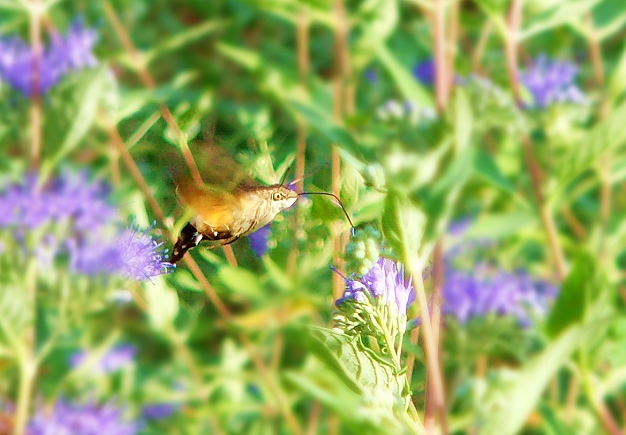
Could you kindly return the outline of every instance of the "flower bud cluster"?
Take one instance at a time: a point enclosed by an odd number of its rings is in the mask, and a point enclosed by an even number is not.
[[[368,225],[364,228],[356,230],[355,234],[350,240],[346,247],[346,252],[344,256],[346,263],[346,270],[349,275],[362,276],[368,273],[372,268],[380,256],[379,246],[382,241],[382,234],[373,227]]]

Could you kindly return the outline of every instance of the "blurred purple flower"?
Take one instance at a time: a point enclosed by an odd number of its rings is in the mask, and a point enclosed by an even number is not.
[[[376,71],[372,68],[368,68],[364,73],[364,78],[371,84],[375,84],[378,80],[378,75]]]
[[[157,403],[155,404],[151,404],[145,405],[142,409],[142,416],[149,420],[154,420],[165,419],[169,417],[177,411],[178,407],[176,404],[168,403]]]
[[[118,407],[110,403],[99,405],[89,403],[81,405],[70,402],[65,399],[60,399],[54,404],[53,408],[49,410],[42,407],[38,409],[28,425],[27,433],[31,435],[134,435],[138,433],[143,425],[142,423],[124,421],[122,417],[124,407]]]
[[[149,229],[143,230],[132,228],[120,229],[116,209],[110,205],[108,198],[110,189],[104,183],[90,181],[85,172],[77,174],[66,173],[42,186],[38,186],[38,179],[36,175],[28,175],[23,183],[12,185],[0,194],[0,228],[11,228],[16,239],[23,243],[23,234],[29,230],[53,223],[69,223],[65,239],[59,240],[52,235],[47,235],[34,249],[37,257],[51,263],[56,255],[62,252],[69,253],[70,270],[86,275],[105,274],[115,274],[138,280],[144,280],[169,271],[173,266],[164,259],[164,251],[159,250],[162,244],[155,241],[148,233]],[[54,245],[43,242],[54,240]]]
[[[493,242],[482,240],[468,240],[451,247],[446,253],[444,259],[444,267],[445,279],[442,291],[443,299],[443,312],[456,318],[462,324],[474,317],[486,316],[491,314],[514,317],[521,326],[529,326],[534,318],[545,315],[557,293],[557,288],[544,281],[532,279],[526,272],[520,270],[512,273],[500,269],[480,257],[485,248],[494,248]],[[463,219],[449,225],[449,232],[456,237],[462,236],[472,222],[468,219]],[[466,267],[461,267],[460,263],[466,263]]]
[[[9,186],[4,192],[0,192],[0,227],[16,227],[28,229],[33,229],[54,221],[71,220],[75,229],[79,231],[86,231],[106,224],[117,216],[117,211],[108,201],[109,188],[105,183],[89,180],[88,173],[84,171],[77,174],[66,172],[43,187],[38,187],[38,177],[35,173],[27,175],[23,182]]]
[[[123,344],[114,347],[104,354],[96,363],[94,367],[95,371],[101,374],[110,374],[119,370],[133,361],[136,355],[137,350],[135,346],[128,344]],[[82,350],[77,352],[70,357],[69,364],[73,369],[83,364],[88,357],[88,351]]]
[[[174,266],[165,261],[165,257],[160,249],[163,243],[156,241],[147,233],[148,229],[144,230],[140,230],[131,228],[127,228],[118,234],[113,243],[114,250],[119,253],[113,269],[122,275],[138,280],[145,280],[167,272]]]
[[[444,300],[443,311],[455,317],[459,322],[464,323],[473,317],[485,316],[491,314],[514,317],[521,326],[527,326],[531,324],[533,318],[545,315],[549,309],[549,305],[556,295],[557,289],[546,282],[533,280],[527,273],[520,271],[512,273],[494,269],[491,265],[484,263],[477,263],[472,271],[456,270],[450,267],[446,267],[446,278],[443,289],[443,296]]]
[[[345,279],[346,283],[346,287],[342,298],[336,301],[336,305],[340,305],[347,300],[353,300],[364,302],[368,295],[374,298],[381,298],[386,301],[394,303],[400,315],[406,315],[407,308],[415,300],[415,292],[413,287],[411,277],[407,280],[404,273],[404,267],[400,264],[385,258],[380,258],[369,271],[359,279]]]
[[[433,86],[435,81],[435,65],[433,59],[428,59],[421,62],[414,67],[413,71],[413,75],[421,82],[425,85],[429,86]]]
[[[70,269],[75,272],[87,275],[114,274],[137,280],[145,280],[169,272],[174,266],[165,260],[165,252],[160,249],[163,244],[154,240],[148,233],[149,229],[144,230],[132,228],[126,228],[118,231],[111,239],[107,240],[105,233],[92,232],[91,236],[82,239],[74,238],[69,239],[66,245],[70,254]]]
[[[268,224],[248,236],[250,245],[256,256],[260,258],[267,252],[268,248],[268,239],[271,225]]]
[[[94,67],[98,63],[92,52],[98,38],[96,30],[84,28],[82,20],[77,20],[71,25],[65,38],[58,35],[53,36],[51,44],[47,47],[42,47],[37,61],[38,93],[44,93],[50,88],[55,85],[69,72]],[[16,36],[8,38],[0,38],[0,80],[5,81],[26,96],[31,96],[35,90],[33,88],[33,82],[36,52],[27,44]]]
[[[532,95],[535,103],[540,108],[544,108],[553,103],[563,102],[578,103],[583,103],[586,99],[582,92],[574,83],[574,79],[578,72],[578,68],[575,64],[563,61],[557,61],[548,59],[546,55],[540,55],[528,70],[520,74],[520,80]]]
[[[65,39],[59,38],[52,44],[58,54],[59,63],[65,67],[69,72],[71,70],[76,71],[86,68],[92,68],[96,66],[98,62],[92,51],[98,40],[98,33],[93,29],[85,28],[83,21],[79,19],[75,21],[71,24]]]

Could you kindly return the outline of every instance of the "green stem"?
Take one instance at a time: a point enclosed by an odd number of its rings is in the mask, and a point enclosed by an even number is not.
[[[60,336],[66,323],[67,315],[67,307],[69,299],[69,275],[66,273],[61,276],[61,299],[59,305],[59,319],[56,323],[54,329],[45,343],[42,344],[37,353],[35,360],[38,366],[44,358],[52,351]]]
[[[24,345],[20,346],[18,354],[20,376],[14,430],[14,435],[24,435],[25,429],[28,418],[33,385],[37,370],[37,362],[35,358],[35,350],[36,338],[35,334],[36,316],[36,298],[37,266],[36,261],[29,261],[26,276],[26,292],[28,296],[32,312],[32,320],[30,324],[26,329],[25,336]]]
[[[579,367],[582,379],[583,379],[583,389],[593,409],[596,413],[605,430],[612,435],[623,435],[617,424],[611,415],[600,394],[595,390],[593,382],[590,375],[591,372],[589,368],[585,349],[581,349],[579,352]]]
[[[25,433],[25,429],[28,418],[32,388],[37,366],[31,361],[26,361],[21,363],[20,370],[20,381],[18,393],[17,409],[15,418],[14,435],[22,435]]]

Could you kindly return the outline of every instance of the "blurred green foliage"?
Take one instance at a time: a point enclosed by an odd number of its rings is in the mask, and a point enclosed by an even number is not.
[[[278,183],[296,162],[299,128],[304,132],[307,191],[330,191],[337,180],[341,198],[358,229],[370,225],[383,235],[381,252],[405,263],[414,273],[432,265],[435,243],[452,248],[447,232],[451,221],[471,217],[471,224],[458,243],[493,241],[497,267],[522,268],[558,284],[554,261],[523,152],[522,137],[527,136],[541,170],[545,212],[556,221],[556,239],[565,254],[569,272],[547,317],[525,329],[505,318],[476,319],[466,324],[442,319],[441,364],[444,375],[448,429],[454,434],[596,434],[606,430],[605,411],[623,428],[626,387],[626,320],[623,286],[625,254],[626,102],[626,3],[619,0],[525,1],[520,35],[520,69],[541,53],[579,63],[579,82],[590,103],[583,106],[557,104],[545,110],[531,109],[531,96],[524,90],[522,109],[515,104],[507,77],[505,46],[509,2],[501,0],[451,1],[445,7],[459,19],[453,59],[455,83],[445,111],[432,118],[381,120],[376,111],[392,98],[435,112],[435,89],[415,79],[412,67],[433,55],[432,1],[345,1],[346,16],[340,19],[331,0],[106,1],[45,1],[45,39],[80,15],[99,30],[98,67],[70,76],[43,97],[42,174],[50,175],[65,167],[84,168],[110,181],[122,215],[144,226],[159,218],[115,144],[118,133],[165,217],[156,227],[164,239],[187,223],[163,160],[188,145],[201,163],[205,146],[225,147],[249,173],[266,184]],[[8,291],[25,272],[0,254],[0,394],[9,401],[16,399],[20,367],[11,340],[35,324],[38,348],[50,345],[37,373],[36,396],[49,403],[66,395],[125,403],[130,418],[137,418],[145,404],[170,403],[178,407],[172,417],[148,423],[140,434],[200,434],[359,433],[421,432],[418,423],[400,416],[406,405],[405,375],[329,327],[334,310],[332,265],[342,268],[343,258],[333,242],[334,227],[349,233],[342,211],[321,196],[300,201],[297,222],[294,210],[278,215],[272,225],[268,254],[257,259],[245,239],[233,244],[236,265],[221,251],[198,248],[190,252],[209,284],[204,283],[183,263],[173,273],[142,284],[126,283],[104,291],[91,283],[74,283],[61,300],[42,283],[33,308],[20,291]],[[28,146],[32,133],[31,102],[0,82],[0,169],[4,179],[18,178],[28,170]],[[134,362],[112,375],[94,374],[87,365],[71,370],[67,361],[78,348],[104,353],[118,342],[132,342],[139,350]],[[403,362],[414,361],[407,383],[420,416],[425,408],[427,366],[422,341],[414,343],[406,332]],[[28,35],[28,2],[0,0],[0,34]],[[600,43],[604,83],[598,83],[590,49]],[[128,51],[107,7],[114,11],[138,52]],[[308,38],[306,53],[298,53],[298,29],[304,21]],[[133,301],[119,304],[109,297],[118,290],[129,290]],[[335,146],[342,159],[338,181],[330,165]],[[163,105],[170,109],[179,132],[162,117]],[[348,249],[348,273],[362,271]],[[337,47],[336,33],[346,30],[346,47]],[[342,73],[337,60],[346,55],[350,68]],[[477,49],[481,32],[487,35],[482,53]],[[305,72],[298,69],[301,56],[309,58]],[[365,78],[368,71],[377,73],[375,82]],[[155,86],[144,83],[147,72]],[[415,306],[409,318],[421,315]]]

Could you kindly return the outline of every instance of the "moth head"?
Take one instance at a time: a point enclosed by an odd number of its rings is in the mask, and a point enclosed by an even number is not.
[[[277,185],[272,187],[270,195],[270,198],[275,208],[279,210],[283,210],[290,207],[294,204],[297,199],[298,195],[296,192],[291,190],[284,186],[280,185]]]

